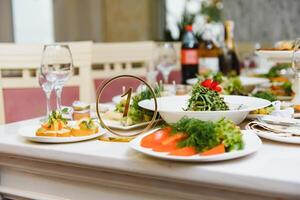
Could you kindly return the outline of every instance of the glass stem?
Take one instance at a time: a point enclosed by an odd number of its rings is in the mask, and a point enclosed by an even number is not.
[[[169,73],[162,73],[165,85],[166,84],[168,84]]]
[[[56,87],[55,90],[56,93],[57,107],[58,110],[61,110],[61,99],[62,87]]]
[[[46,104],[47,108],[47,111],[46,116],[48,117],[50,115],[51,109],[50,96],[51,98],[51,91],[47,91],[46,93],[45,91],[46,100],[47,106]]]

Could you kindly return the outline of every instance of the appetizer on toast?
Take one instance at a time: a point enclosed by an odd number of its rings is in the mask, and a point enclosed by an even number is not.
[[[65,118],[63,118],[61,113],[58,111],[53,111],[50,115],[47,121],[41,125],[41,127],[36,131],[36,135],[38,136],[57,137],[67,137],[71,136],[71,129],[67,126],[67,122]]]

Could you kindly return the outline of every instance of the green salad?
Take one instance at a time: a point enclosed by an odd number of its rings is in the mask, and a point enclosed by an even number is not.
[[[138,103],[143,100],[154,98],[153,97],[148,87],[146,89],[137,94],[132,97],[129,108],[127,117],[123,117],[122,122],[126,124],[127,125],[131,125],[149,121],[151,120],[153,116],[153,112],[139,107]],[[127,100],[123,98],[116,106],[115,109],[116,112],[123,113],[125,108],[126,101]],[[163,90],[163,85],[159,85],[154,88],[154,92],[156,96],[156,97],[160,97]]]
[[[193,86],[192,91],[191,97],[188,102],[188,105],[187,110],[190,111],[214,111],[229,110],[229,108],[225,102],[224,103],[224,98],[220,96],[218,92],[215,91],[203,86],[198,83]]]
[[[242,134],[240,128],[234,124],[231,120],[225,119],[224,118],[215,123],[210,121],[207,122],[196,119],[183,118],[176,123],[171,125],[172,132],[178,134],[179,132],[188,134],[188,137],[184,140],[180,141],[178,145],[181,147],[191,147],[189,146],[196,147],[198,152],[203,152],[212,148],[220,144],[224,144],[225,150],[226,152],[230,152],[230,151],[243,149],[244,145],[242,138]]]

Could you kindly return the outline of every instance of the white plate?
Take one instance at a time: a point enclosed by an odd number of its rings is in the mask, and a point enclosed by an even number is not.
[[[241,76],[239,77],[243,86],[246,87],[259,85],[269,83],[269,80],[267,78],[251,77],[243,76]],[[188,84],[193,85],[196,83],[197,83],[198,79],[196,78],[191,78],[193,79],[188,79],[187,82]]]
[[[185,95],[186,96],[179,96],[163,97],[157,98],[158,110],[162,118],[168,123],[175,123],[185,116],[190,118],[194,118],[206,121],[217,121],[224,117],[232,120],[236,124],[241,123],[246,117],[250,111],[255,110],[269,106],[271,102],[266,100],[254,97],[243,96],[229,95],[224,95],[224,100],[229,106],[230,110],[226,111],[184,111],[183,109],[187,107],[189,96]],[[150,100],[144,100],[138,103],[140,107],[147,109],[154,110],[154,100],[152,99]],[[242,104],[242,108],[238,110],[237,109]]]
[[[268,115],[260,114],[248,114],[247,117],[247,119],[257,119],[257,117],[261,117],[266,116]]]
[[[277,100],[282,101],[291,101],[293,98],[293,96],[276,96]]]
[[[269,61],[280,62],[291,62],[293,54],[293,51],[291,50],[282,50],[284,51],[276,50],[259,50],[255,52],[258,55],[269,60]]]
[[[279,142],[288,143],[296,144],[300,144],[300,137],[298,136],[287,137],[279,136],[275,134],[267,132],[259,131],[252,131],[260,137],[263,138]],[[250,130],[251,129],[247,126],[246,125],[246,129]]]
[[[115,129],[124,130],[130,130],[139,128],[147,126],[150,122],[145,122],[137,124],[126,126],[125,126],[119,121],[110,120],[106,119],[103,119],[103,120],[105,124],[106,125],[111,128]],[[154,121],[156,122],[160,121],[158,120]]]
[[[259,149],[262,144],[261,140],[256,135],[256,134],[251,131],[247,130],[242,130],[243,136],[243,140],[245,144],[243,150],[234,151],[222,154],[217,155],[205,156],[196,155],[192,156],[176,156],[166,155],[169,153],[161,152],[155,152],[151,150],[153,149],[141,147],[140,143],[141,143],[142,138],[149,134],[153,133],[153,131],[150,132],[139,136],[130,142],[130,146],[137,151],[138,151],[147,155],[162,159],[169,160],[181,161],[190,162],[208,162],[217,161],[228,160],[237,158],[245,156],[251,154],[255,152]]]
[[[36,130],[41,126],[39,125],[33,125],[31,126],[26,126],[22,127],[18,130],[18,134],[25,138],[25,139],[36,142],[47,143],[64,143],[77,142],[91,139],[96,138],[106,133],[108,131],[104,129],[100,127],[99,126],[99,131],[98,133],[86,136],[77,137],[71,136],[73,137],[50,137],[40,136],[36,136]]]

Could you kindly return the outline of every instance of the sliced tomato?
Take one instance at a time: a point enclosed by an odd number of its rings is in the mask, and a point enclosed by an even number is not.
[[[153,148],[152,150],[156,152],[170,152],[178,149],[177,144],[178,143],[170,143],[172,144],[164,145],[160,145]]]
[[[169,155],[182,156],[191,156],[197,154],[196,148],[194,147],[183,147],[185,148],[180,148],[176,150],[170,152]]]
[[[188,135],[184,133],[177,133],[169,137],[164,140],[163,140],[161,144],[163,145],[167,145],[171,144],[176,143],[188,137]]]
[[[144,137],[141,141],[141,146],[147,148],[153,148],[157,146],[160,146],[162,141],[169,137],[170,131],[169,131],[165,129],[161,129],[157,131]]]
[[[215,155],[225,153],[225,147],[223,143],[209,150],[205,151],[199,154],[202,156],[204,156]]]

